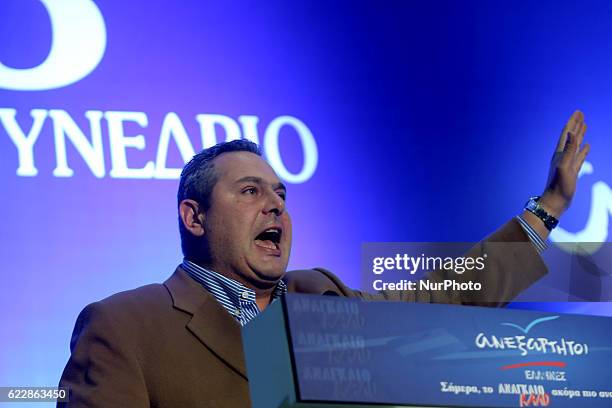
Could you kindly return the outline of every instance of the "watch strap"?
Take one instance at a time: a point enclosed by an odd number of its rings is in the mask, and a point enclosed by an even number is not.
[[[558,224],[559,220],[550,214],[539,204],[540,196],[534,196],[529,199],[525,205],[525,210],[529,211],[539,218],[544,224],[546,228],[550,231],[555,228]]]

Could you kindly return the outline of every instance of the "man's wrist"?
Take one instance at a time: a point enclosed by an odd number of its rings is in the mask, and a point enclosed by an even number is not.
[[[545,192],[541,197],[538,202],[540,205],[547,213],[556,218],[559,219],[567,207],[567,202],[563,199],[558,197],[553,193]]]
[[[541,204],[541,196],[532,196],[525,205],[524,209],[530,212],[542,221],[547,229],[551,231],[556,227],[559,221],[555,216],[550,214]]]

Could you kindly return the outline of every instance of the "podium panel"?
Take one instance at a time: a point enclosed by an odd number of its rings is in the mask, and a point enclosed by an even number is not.
[[[517,310],[462,306],[392,302],[369,302],[338,297],[289,294],[268,307],[263,313],[242,329],[243,341],[253,408],[296,407],[523,407],[611,407],[612,400],[612,319],[604,317],[569,315]]]

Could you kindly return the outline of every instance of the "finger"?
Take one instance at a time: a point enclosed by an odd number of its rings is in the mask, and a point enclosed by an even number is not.
[[[582,122],[584,122],[584,114],[580,110],[576,110],[572,116],[574,120],[574,126],[573,130],[576,131]]]
[[[565,145],[563,149],[564,157],[564,159],[571,159],[575,157],[577,150],[577,142],[576,144],[577,137],[576,133],[569,131],[566,136],[567,140]]]
[[[585,145],[580,151],[577,158],[577,164],[575,170],[577,172],[579,172],[590,150],[590,145],[591,144],[587,143]]]
[[[557,152],[563,152],[566,148],[568,137],[568,132],[576,132],[580,124],[584,120],[584,116],[581,111],[577,110],[571,116],[568,120],[563,129],[559,138],[559,140],[555,150]]]
[[[567,139],[566,144],[564,148],[564,154],[565,152],[564,159],[567,160],[573,160],[576,156],[578,152],[580,147],[579,139],[581,131],[584,126],[584,122],[582,122],[577,124],[577,128],[567,133]]]
[[[577,134],[576,141],[576,143],[579,149],[582,144],[587,128],[587,126],[586,122],[582,122]]]
[[[561,134],[559,138],[558,143],[555,149],[555,153],[563,152],[565,148],[567,141],[568,129],[568,125],[566,124],[563,128]]]

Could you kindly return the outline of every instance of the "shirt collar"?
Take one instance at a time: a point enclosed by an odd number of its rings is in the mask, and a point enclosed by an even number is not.
[[[244,304],[248,303],[252,309],[259,313],[259,309],[256,304],[256,300],[255,291],[236,281],[211,270],[202,267],[191,261],[184,259],[181,267],[195,280],[214,296],[216,300],[220,302],[224,308],[238,320],[242,324],[247,324],[242,314],[238,315],[234,311],[242,309]],[[271,301],[273,301],[286,293],[288,289],[284,281],[280,280],[274,289],[272,294]]]

